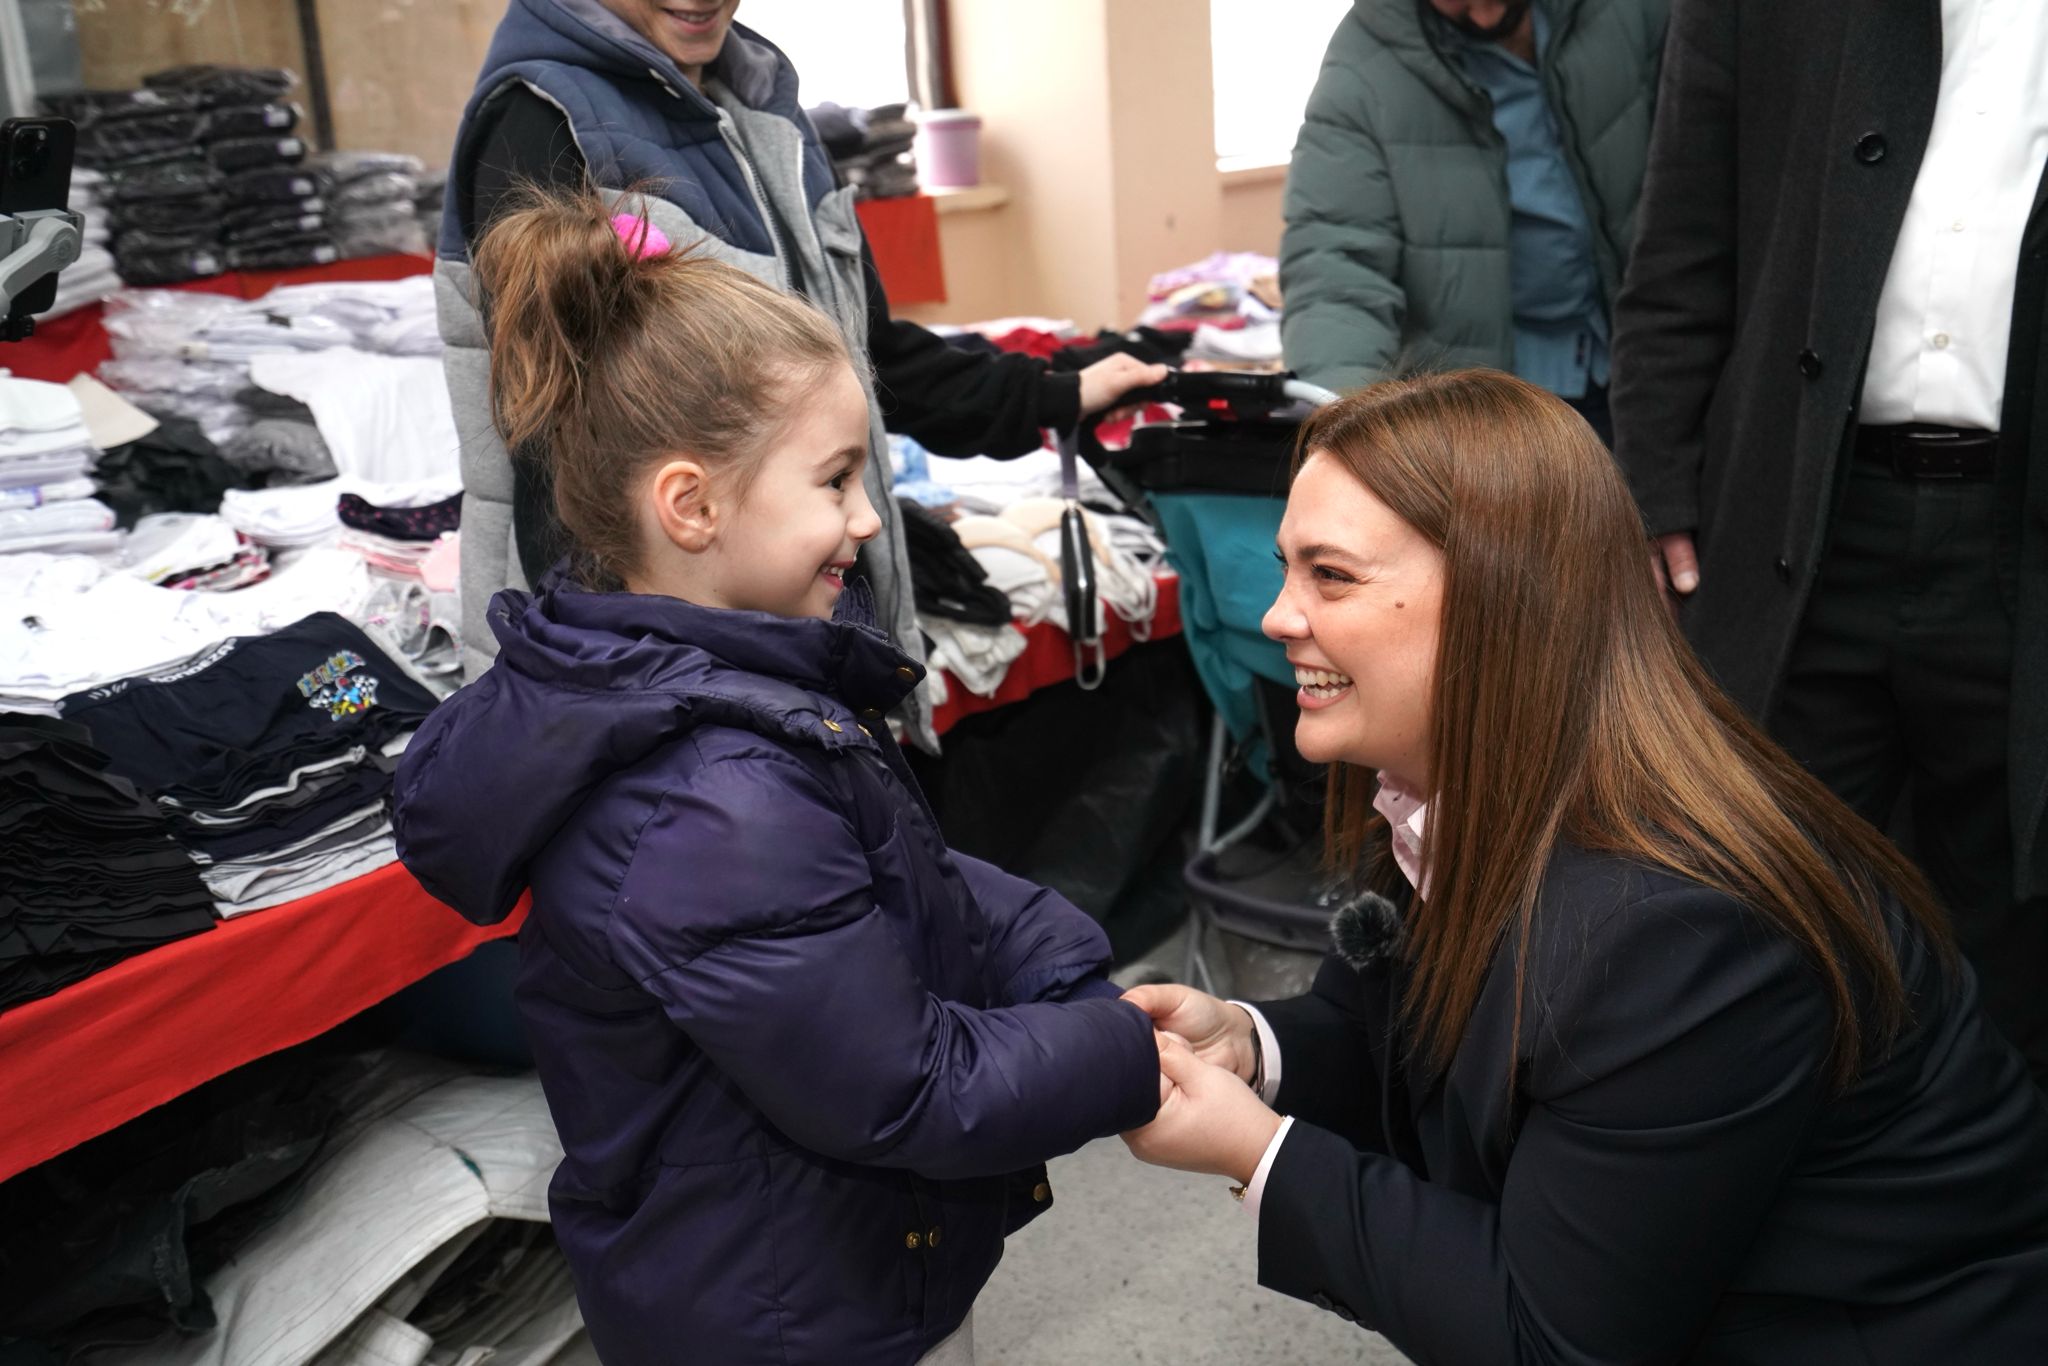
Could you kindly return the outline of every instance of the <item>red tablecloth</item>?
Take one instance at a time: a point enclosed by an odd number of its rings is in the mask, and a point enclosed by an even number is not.
[[[935,203],[931,197],[923,194],[896,198],[856,201],[856,211],[891,306],[925,303],[945,303],[947,296]]]
[[[514,934],[526,916],[525,903],[499,926],[476,927],[427,894],[402,866],[395,864],[311,897],[223,922],[210,931],[147,951],[50,996],[0,1012],[0,1181],[252,1060],[314,1037],[490,940]]]
[[[934,728],[942,735],[965,717],[1023,700],[1037,690],[1069,680],[1075,676],[1074,646],[1066,633],[1048,622],[1024,631],[1027,638],[1026,652],[1015,660],[994,697],[985,697],[969,692],[958,680],[946,675],[948,703],[934,712]],[[1178,577],[1167,573],[1158,578],[1158,606],[1147,640],[1169,639],[1182,633]],[[1129,625],[1110,612],[1104,638],[1108,657],[1112,660],[1140,641],[1134,640]]]
[[[310,897],[226,921],[210,931],[150,950],[50,996],[0,1012],[0,1181],[16,1174],[254,1059],[313,1038],[490,940],[515,934],[527,915],[524,903],[499,926],[476,927],[427,894],[402,866],[393,865]],[[1018,701],[1074,676],[1072,645],[1064,632],[1045,623],[1026,632],[1028,643],[994,698],[982,698],[949,679],[950,701],[934,718],[941,733],[965,717]],[[1181,632],[1177,578],[1163,575],[1150,639],[1167,639]],[[1112,659],[1135,644],[1128,626],[1112,614],[1105,642]]]
[[[103,305],[94,304],[52,320],[38,320],[36,334],[21,343],[0,344],[0,365],[18,377],[64,383],[81,373],[90,372],[113,354],[102,323]],[[404,253],[340,261],[327,265],[285,271],[231,272],[171,287],[181,290],[222,294],[249,299],[260,298],[279,285],[305,283],[392,280],[427,273],[433,268],[431,258]]]

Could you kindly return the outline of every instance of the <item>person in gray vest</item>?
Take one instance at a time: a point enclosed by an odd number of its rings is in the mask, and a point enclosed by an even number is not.
[[[1118,355],[1078,373],[1058,374],[1031,357],[979,355],[954,349],[916,324],[893,319],[854,211],[854,191],[836,184],[829,159],[799,104],[797,74],[781,50],[733,20],[738,0],[693,0],[688,7],[645,0],[512,0],[490,46],[458,131],[437,252],[437,291],[448,381],[460,436],[465,487],[462,583],[466,670],[472,679],[488,666],[493,641],[482,622],[492,593],[533,584],[568,550],[542,461],[512,458],[491,424],[485,332],[470,274],[469,249],[500,210],[516,203],[521,187],[566,188],[589,181],[605,191],[639,190],[650,219],[667,237],[810,299],[837,322],[855,355],[871,365],[872,450],[864,478],[885,529],[863,553],[862,569],[875,595],[877,621],[905,651],[921,655],[900,518],[890,491],[884,429],[905,432],[939,454],[1013,456],[1038,448],[1043,427],[1069,428],[1084,414],[1107,410],[1129,389],[1163,379],[1166,369]],[[921,696],[912,694],[903,713],[910,740],[937,749]]]
[[[1280,266],[1287,365],[1312,382],[1341,392],[1410,368],[1488,367],[1510,371],[1567,399],[1606,441],[1610,310],[1620,285],[1645,166],[1668,0],[1357,0],[1332,37],[1291,159]]]

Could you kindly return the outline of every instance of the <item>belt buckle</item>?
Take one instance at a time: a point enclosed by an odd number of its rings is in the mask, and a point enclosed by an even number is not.
[[[1965,478],[1964,459],[1968,452],[1995,444],[1996,434],[1949,431],[1901,432],[1894,448],[1894,472],[1909,477],[1929,479],[1960,480]]]

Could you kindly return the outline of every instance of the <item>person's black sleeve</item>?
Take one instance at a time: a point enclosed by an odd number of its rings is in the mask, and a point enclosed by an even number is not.
[[[1079,417],[1079,376],[1054,373],[1039,359],[1023,355],[996,356],[959,350],[917,323],[891,318],[884,288],[870,251],[863,240],[863,262],[868,308],[868,342],[884,424],[889,431],[907,435],[939,455],[1012,457],[1036,450],[1043,444],[1042,429],[1070,430]]]
[[[472,249],[483,231],[525,186],[568,191],[584,184],[585,164],[566,117],[559,108],[526,87],[514,85],[481,109],[464,157],[451,176],[465,242]]]
[[[1719,0],[1678,0],[1671,14],[1633,251],[1615,311],[1611,396],[1616,453],[1651,535],[1697,530],[1707,411],[1733,343],[1736,305],[1736,7]]]
[[[1335,955],[1326,956],[1308,993],[1291,999],[1254,1003],[1273,1031],[1278,1050],[1280,1086],[1274,1109],[1340,1135],[1353,1146],[1370,1151],[1386,1151],[1380,1111],[1381,1057],[1387,1043],[1385,1002],[1389,991],[1383,966],[1363,974]]]
[[[1339,1134],[1297,1120],[1275,1156],[1259,1213],[1260,1284],[1318,1304],[1384,1335],[1421,1362],[1608,1363],[1684,1360],[1693,1349],[1767,1216],[1825,1094],[1834,1016],[1825,990],[1794,944],[1718,893],[1690,887],[1630,904],[1587,933],[1574,971],[1533,978],[1520,1087],[1527,1104],[1497,1202],[1435,1184],[1395,1159],[1359,1150]]]
[[[451,192],[455,194],[465,244],[472,250],[493,221],[529,187],[568,191],[583,185],[586,167],[565,115],[556,106],[523,86],[515,86],[481,110],[466,156],[451,174]],[[556,513],[551,473],[546,461],[516,451],[512,458],[514,539],[526,582],[534,585],[569,550],[569,538]]]

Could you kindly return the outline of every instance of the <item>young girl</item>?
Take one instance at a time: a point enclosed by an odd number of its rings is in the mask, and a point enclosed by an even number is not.
[[[972,1359],[964,1323],[1009,1234],[1049,1204],[1043,1160],[1150,1120],[1160,1091],[1151,1023],[1101,977],[1109,946],[1096,924],[1059,896],[948,850],[883,720],[922,675],[869,621],[855,554],[880,526],[859,477],[868,453],[867,397],[838,332],[820,313],[737,270],[690,253],[589,195],[542,199],[499,220],[475,254],[489,308],[494,410],[508,447],[544,454],[577,555],[533,595],[504,591],[491,604],[498,663],[428,718],[399,771],[396,817],[403,860],[433,893],[479,923],[501,920],[530,887],[518,998],[566,1156],[552,1184],[552,1214],[596,1349],[607,1363],[890,1363]]]

